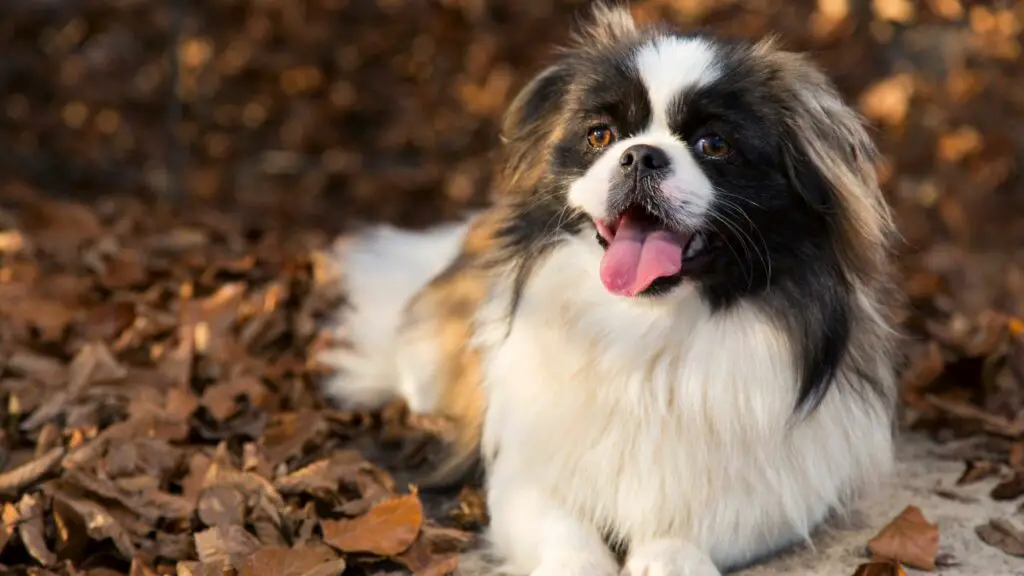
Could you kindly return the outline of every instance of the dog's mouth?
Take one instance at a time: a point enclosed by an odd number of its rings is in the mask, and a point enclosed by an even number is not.
[[[636,296],[664,291],[682,282],[688,264],[697,260],[704,252],[707,246],[707,238],[704,232],[698,230],[682,231],[671,227],[663,220],[640,205],[632,205],[613,218],[595,221],[598,234],[598,241],[605,249],[600,268],[600,276],[606,288],[614,294],[622,296]]]

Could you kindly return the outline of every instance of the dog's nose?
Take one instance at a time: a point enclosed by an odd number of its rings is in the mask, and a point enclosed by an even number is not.
[[[632,175],[638,178],[662,171],[669,166],[670,161],[666,153],[658,147],[642,144],[637,144],[626,149],[620,157],[620,167],[623,173]]]

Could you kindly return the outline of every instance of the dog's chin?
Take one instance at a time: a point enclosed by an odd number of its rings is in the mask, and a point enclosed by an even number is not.
[[[659,235],[670,240],[670,244],[678,251],[678,262],[671,264],[662,264],[669,273],[658,273],[654,278],[641,281],[642,288],[633,287],[625,292],[606,286],[615,295],[632,298],[655,298],[668,296],[688,282],[695,282],[699,280],[701,270],[706,266],[712,256],[712,239],[710,230],[699,228],[681,228],[672,226],[640,205],[634,203],[609,219],[592,220],[595,230],[595,239],[604,251],[606,257],[619,232],[619,223],[627,219],[639,224],[635,227],[642,227],[647,236]],[[640,252],[646,252],[645,241],[640,240]],[[640,258],[648,257],[645,253]]]

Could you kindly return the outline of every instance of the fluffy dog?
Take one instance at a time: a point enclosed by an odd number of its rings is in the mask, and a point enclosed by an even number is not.
[[[371,407],[401,396],[415,413],[442,415],[454,423],[449,458],[437,471],[437,479],[454,478],[482,457],[490,516],[489,540],[508,574],[542,576],[713,576],[805,539],[816,525],[892,468],[893,334],[888,312],[891,217],[877,183],[874,146],[859,118],[810,60],[767,41],[748,43],[636,24],[626,9],[600,5],[567,47],[519,92],[505,115],[494,205],[462,221],[420,232],[378,226],[363,231],[337,253],[350,304],[340,316],[352,347],[331,353],[340,372],[325,385],[328,394],[351,406]]]

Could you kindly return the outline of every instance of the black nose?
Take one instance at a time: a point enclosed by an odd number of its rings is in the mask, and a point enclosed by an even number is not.
[[[626,149],[620,158],[620,167],[624,174],[631,174],[638,178],[662,171],[669,166],[670,161],[666,153],[658,147],[641,144],[637,144]]]

